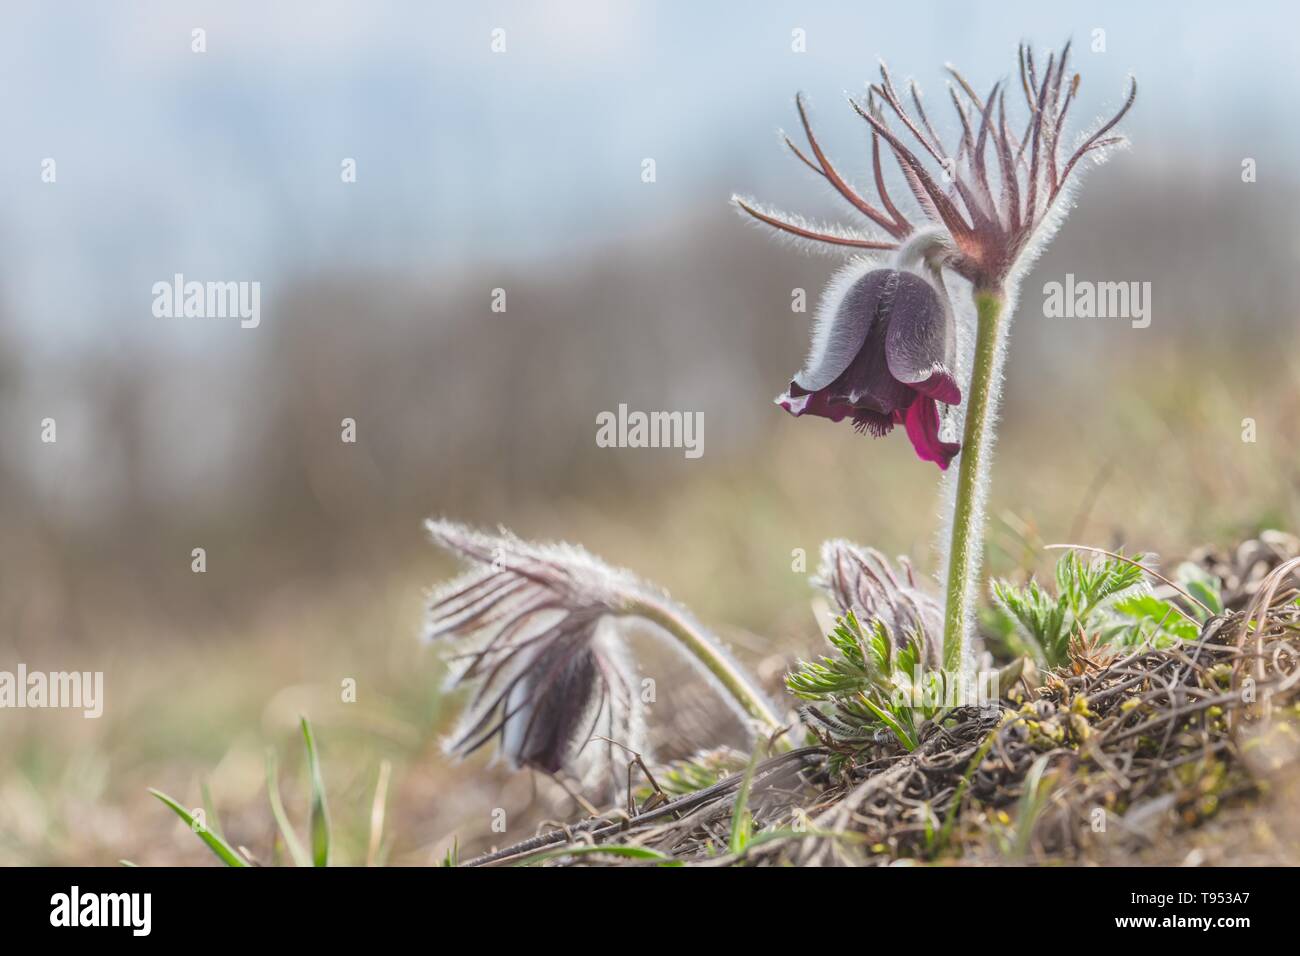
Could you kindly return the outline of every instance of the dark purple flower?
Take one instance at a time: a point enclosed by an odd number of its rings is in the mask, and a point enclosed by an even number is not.
[[[747,215],[799,240],[821,246],[898,253],[897,269],[878,268],[832,289],[808,364],[778,401],[795,415],[808,413],[838,420],[851,416],[857,428],[880,435],[903,423],[920,456],[946,468],[960,446],[940,439],[940,404],[958,404],[962,395],[954,379],[952,320],[939,275],[945,268],[971,283],[976,290],[999,290],[1059,225],[1072,174],[1087,155],[1098,156],[1124,141],[1112,132],[1135,101],[1135,81],[1119,111],[1067,150],[1065,143],[1066,119],[1080,87],[1079,74],[1069,72],[1069,43],[1040,67],[1028,46],[1019,48],[1019,79],[1028,112],[1022,128],[1013,130],[1003,82],[981,97],[955,69],[949,93],[961,127],[954,149],[944,145],[930,119],[916,84],[909,85],[910,109],[882,63],[880,83],[870,85],[864,102],[849,101],[870,129],[874,203],[838,171],[816,139],[802,95],[795,100],[808,151],[786,136],[786,145],[806,167],[824,180],[870,223],[870,228],[825,226],[779,212],[738,196],[732,198]],[[917,227],[916,212],[904,212],[889,193],[883,156],[891,154],[926,226]],[[915,258],[935,280],[911,273]]]
[[[822,308],[808,361],[776,402],[794,415],[813,414],[837,422],[850,417],[856,429],[880,437],[902,423],[919,457],[945,469],[960,450],[960,444],[941,440],[939,402],[947,406],[959,404],[962,395],[954,377],[955,331],[952,312],[945,295],[928,279],[909,271],[877,268],[859,275],[862,267],[856,266],[845,279],[833,284]]]

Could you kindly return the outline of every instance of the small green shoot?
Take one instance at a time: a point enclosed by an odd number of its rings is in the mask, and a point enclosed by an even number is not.
[[[212,851],[220,859],[229,867],[247,867],[251,864],[221,838],[198,822],[192,814],[178,802],[163,792],[152,788],[148,791],[167,806],[189,826]]]
[[[310,820],[309,827],[312,849],[312,860],[315,867],[327,867],[329,863],[330,841],[330,827],[322,773],[312,730],[309,722],[305,716],[301,718],[301,727],[307,751],[311,785]]]
[[[266,761],[268,798],[277,827],[285,845],[295,865],[299,867],[311,867],[311,859],[289,821],[281,800],[278,782],[278,773],[274,749],[268,748]]]
[[[1042,668],[1053,669],[1068,662],[1071,642],[1079,638],[1122,647],[1166,647],[1177,641],[1196,640],[1208,616],[1223,612],[1219,581],[1193,564],[1184,564],[1178,569],[1176,587],[1190,597],[1187,608],[1154,595],[1145,584],[1146,575],[1155,573],[1141,566],[1142,556],[1100,555],[1087,561],[1074,550],[1062,556],[1055,570],[1055,595],[1035,581],[1020,586],[1004,580],[991,582],[994,601],[1011,627],[1001,635],[1013,653],[1029,653]]]
[[[562,858],[567,856],[606,855],[641,861],[656,861],[662,866],[682,866],[683,864],[669,855],[649,848],[622,844],[602,844],[569,846],[556,850],[543,852],[529,857],[514,865],[519,866],[532,866],[549,860]]]
[[[939,718],[946,712],[955,682],[941,671],[923,669],[922,635],[910,634],[900,648],[885,622],[874,620],[864,627],[852,612],[838,619],[827,639],[838,654],[813,661],[801,661],[797,670],[786,676],[787,688],[800,699],[831,704],[833,713],[809,712],[833,738],[845,743],[869,743],[878,731],[888,731],[908,751],[916,749],[920,727],[925,721]]]
[[[301,726],[306,749],[311,788],[309,829],[311,842],[310,852],[298,838],[289,820],[281,800],[274,752],[267,752],[267,780],[268,798],[279,835],[297,866],[328,866],[330,857],[330,826],[319,756],[310,723],[303,716]],[[175,812],[226,865],[241,867],[253,865],[245,856],[231,847],[219,832],[200,823],[192,813],[171,797],[155,789],[148,791]],[[377,789],[375,807],[372,811],[371,852],[378,853],[376,839],[383,831],[383,802],[386,798],[388,775],[386,764],[381,767],[380,785]],[[205,806],[201,816],[215,821],[210,792],[205,784],[202,789]],[[273,848],[273,861],[279,852]]]

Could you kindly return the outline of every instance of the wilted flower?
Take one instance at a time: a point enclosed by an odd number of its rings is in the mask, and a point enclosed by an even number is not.
[[[889,432],[895,424],[903,424],[918,455],[945,470],[961,445],[939,439],[940,419],[937,402],[955,406],[962,398],[954,376],[956,338],[951,309],[944,294],[923,276],[896,269],[873,269],[863,274],[851,267],[826,295],[806,367],[791,381],[788,391],[775,401],[794,415],[812,414],[838,421],[851,416],[856,429],[879,437]]]
[[[590,784],[608,771],[621,746],[643,752],[641,697],[633,688],[635,671],[625,649],[626,629],[639,621],[678,640],[674,646],[688,651],[736,710],[776,728],[772,711],[720,649],[686,611],[628,572],[610,567],[582,549],[565,544],[534,544],[506,532],[488,535],[449,521],[430,521],[425,525],[435,542],[474,565],[473,569],[437,590],[431,597],[425,633],[430,641],[451,638],[465,642],[467,648],[453,657],[452,685],[475,685],[473,697],[446,749],[463,757],[495,739],[512,766],[534,768],[551,773],[573,769]]]
[[[831,596],[842,616],[852,612],[860,622],[880,621],[885,625],[896,646],[902,648],[914,637],[923,650],[925,666],[936,669],[940,666],[940,641],[943,629],[943,612],[937,600],[919,586],[912,566],[905,557],[898,560],[901,574],[895,572],[889,560],[881,552],[840,539],[826,541],[822,546],[820,567],[811,582]]]

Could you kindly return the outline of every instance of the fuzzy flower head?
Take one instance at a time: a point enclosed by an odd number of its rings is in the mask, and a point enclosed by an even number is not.
[[[940,665],[940,643],[943,627],[943,611],[936,599],[921,587],[911,564],[904,558],[899,558],[897,571],[881,552],[840,539],[826,541],[822,547],[820,568],[811,581],[834,601],[840,615],[854,614],[860,622],[878,621],[883,624],[897,647],[903,648],[911,638],[916,640],[923,650],[925,666],[937,669]]]
[[[1111,133],[1136,99],[1136,81],[1132,80],[1122,108],[1069,150],[1064,146],[1065,122],[1080,87],[1080,75],[1068,71],[1070,44],[1051,55],[1041,69],[1027,45],[1019,47],[1019,81],[1029,114],[1023,125],[1013,130],[1006,103],[1006,85],[999,81],[984,98],[952,67],[949,94],[961,126],[954,150],[944,145],[931,122],[916,83],[908,84],[911,109],[904,103],[883,63],[880,83],[870,85],[864,103],[850,98],[851,106],[871,128],[873,178],[879,204],[868,201],[835,169],[815,137],[801,95],[796,101],[811,157],[786,136],[785,141],[798,159],[823,178],[876,228],[872,231],[817,227],[735,196],[735,203],[749,215],[787,234],[813,242],[874,251],[898,250],[918,228],[892,199],[883,177],[881,141],[888,147],[924,219],[947,234],[944,255],[932,261],[955,271],[979,288],[999,289],[1035,241],[1041,241],[1055,224],[1070,177],[1084,157],[1120,144],[1124,139]]]
[[[447,741],[447,750],[462,757],[494,740],[513,767],[531,767],[551,774],[569,769],[590,780],[606,773],[615,756],[613,745],[596,739],[601,736],[637,749],[641,744],[640,698],[632,692],[633,672],[613,617],[640,585],[629,573],[608,567],[577,547],[528,543],[510,534],[488,535],[449,521],[429,521],[426,526],[434,541],[471,564],[471,570],[433,593],[424,631],[428,640],[457,642],[451,684],[474,686],[473,697],[458,728]]]
[[[527,542],[504,530],[497,534],[479,532],[448,520],[426,522],[432,540],[472,566],[465,574],[436,590],[429,601],[425,638],[451,646],[451,685],[474,688],[461,722],[447,742],[447,751],[463,757],[494,741],[513,767],[529,767],[549,773],[572,772],[588,786],[612,783],[619,758],[629,751],[649,756],[644,739],[641,695],[632,690],[637,671],[628,651],[628,640],[634,630],[666,640],[666,646],[685,656],[741,721],[769,733],[781,727],[777,713],[707,630],[662,591],[624,570],[613,568],[575,545]]]
[[[810,414],[838,421],[850,417],[856,429],[880,437],[899,424],[903,425],[919,457],[946,469],[961,445],[940,439],[940,404],[957,405],[962,397],[954,375],[956,338],[953,314],[941,281],[901,269],[864,269],[854,264],[839,275],[823,299],[808,361],[776,402],[795,416]]]

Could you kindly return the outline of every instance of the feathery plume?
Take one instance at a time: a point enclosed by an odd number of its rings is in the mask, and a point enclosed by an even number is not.
[[[698,663],[724,697],[744,718],[760,721],[768,732],[776,729],[775,713],[739,668],[685,610],[629,572],[611,567],[577,546],[527,542],[505,530],[490,535],[450,521],[427,521],[427,530],[437,544],[471,564],[471,570],[432,593],[424,632],[428,640],[458,642],[450,684],[474,686],[474,693],[462,720],[447,742],[449,752],[464,757],[493,740],[513,767],[530,767],[554,774],[568,769],[590,784],[612,768],[621,745],[644,753],[640,696],[633,689],[634,669],[626,648],[627,629],[639,621],[670,637]]]

